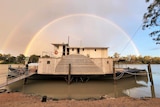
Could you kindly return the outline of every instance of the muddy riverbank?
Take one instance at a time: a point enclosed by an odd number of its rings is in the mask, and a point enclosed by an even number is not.
[[[70,107],[74,106],[79,107],[115,107],[151,107],[159,107],[160,103],[160,99],[158,98],[139,98],[139,99],[127,97],[111,98],[105,98],[97,100],[93,99],[80,100],[68,99],[58,100],[50,98],[49,99],[48,97],[46,102],[40,102],[42,101],[42,97],[40,96],[35,96],[28,94],[24,94],[17,92],[13,92],[15,93],[0,93],[0,105],[3,107]]]

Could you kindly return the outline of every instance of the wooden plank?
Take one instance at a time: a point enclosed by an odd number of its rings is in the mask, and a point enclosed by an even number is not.
[[[68,84],[72,83],[71,82],[71,64],[69,64],[69,68],[68,75]]]
[[[33,75],[37,73],[34,72],[30,72],[30,73],[26,75],[26,74],[19,76],[16,78],[7,80],[5,83],[0,84],[0,88],[10,84],[18,81]]]

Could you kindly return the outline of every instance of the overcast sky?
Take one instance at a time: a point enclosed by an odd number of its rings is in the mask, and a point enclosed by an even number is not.
[[[147,55],[154,56],[159,56],[160,52],[160,46],[155,44],[155,42],[148,36],[149,30],[143,31],[141,27],[143,15],[146,10],[148,4],[143,0],[120,0],[122,1],[114,0],[0,0],[0,53],[10,53],[14,55],[17,55],[21,53],[33,54],[34,53],[39,53],[42,51],[52,51],[52,46],[51,48],[50,43],[55,42],[67,42],[67,37],[70,36],[70,40],[72,45],[86,46],[98,46],[109,47],[110,55],[113,55],[116,51],[122,55],[134,54],[143,56]],[[26,52],[27,48],[30,43],[30,49]],[[32,39],[37,35],[36,38]],[[42,31],[38,34],[37,34],[40,31]],[[31,45],[31,41],[33,42]]]

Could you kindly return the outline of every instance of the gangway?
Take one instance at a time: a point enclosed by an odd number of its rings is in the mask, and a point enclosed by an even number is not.
[[[26,78],[31,76],[35,74],[36,74],[36,70],[33,70],[29,71],[23,74],[20,74],[14,77],[10,78],[5,77],[7,78],[7,81],[1,84],[0,83],[0,88],[4,87],[5,86],[13,83]]]

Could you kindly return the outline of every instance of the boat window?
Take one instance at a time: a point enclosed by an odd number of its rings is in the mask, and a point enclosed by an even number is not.
[[[74,51],[74,48],[72,48],[72,51]]]
[[[50,64],[50,61],[47,61],[47,64]]]
[[[66,48],[64,44],[63,47],[63,56],[67,55],[65,54]]]
[[[69,55],[69,48],[67,48],[67,55]]]
[[[80,48],[77,48],[77,54],[81,53],[80,52]]]
[[[84,47],[83,50],[84,52]]]
[[[95,50],[96,52],[96,49]]]

